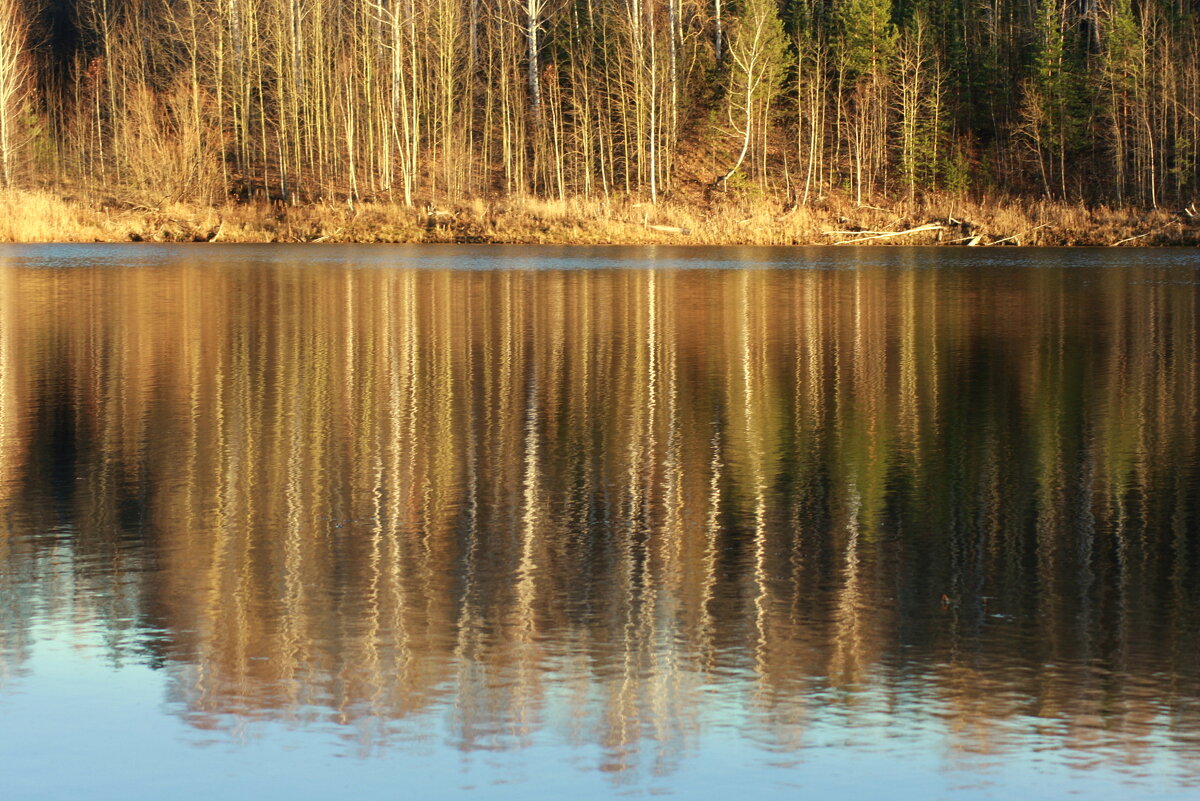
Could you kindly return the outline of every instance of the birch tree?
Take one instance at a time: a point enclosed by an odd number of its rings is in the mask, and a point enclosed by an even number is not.
[[[877,172],[884,164],[886,157],[887,101],[887,81],[895,39],[895,30],[890,20],[891,10],[889,0],[841,0],[834,10],[834,20],[837,32],[835,47],[841,104],[837,116],[842,139],[849,153],[853,188],[857,204],[862,204],[865,190],[868,195],[873,191]]]
[[[728,54],[731,64],[731,76],[727,117],[731,130],[741,141],[738,156],[728,171],[717,179],[717,183],[726,186],[729,180],[742,166],[758,134],[765,137],[769,107],[780,91],[787,64],[787,46],[782,24],[773,0],[748,0],[741,14],[729,29]]]
[[[6,188],[13,184],[19,149],[22,143],[21,128],[26,114],[32,76],[27,53],[28,31],[23,9],[17,0],[0,0],[0,180]]]

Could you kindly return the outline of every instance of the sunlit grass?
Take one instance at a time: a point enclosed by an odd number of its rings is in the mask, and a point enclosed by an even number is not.
[[[520,196],[411,207],[391,202],[323,202],[289,205],[258,200],[211,206],[169,202],[155,207],[48,191],[0,191],[0,241],[9,242],[491,242],[495,243],[781,245],[830,244],[855,238],[851,232],[898,232],[935,223],[943,227],[874,241],[870,244],[963,244],[977,236],[979,245],[1125,245],[1198,244],[1200,231],[1173,213],[996,198],[974,201],[950,195],[935,195],[904,201],[857,205],[843,195],[831,195],[801,206],[773,198],[754,198],[716,192],[705,198],[668,199],[658,204],[627,198],[569,198],[561,200]]]

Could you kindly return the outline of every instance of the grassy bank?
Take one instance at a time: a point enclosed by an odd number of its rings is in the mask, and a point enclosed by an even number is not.
[[[1200,219],[1167,209],[1150,211],[1039,202],[992,200],[973,203],[951,195],[860,207],[843,197],[829,197],[807,207],[788,207],[773,201],[756,201],[720,196],[704,203],[648,203],[575,199],[563,201],[516,198],[419,208],[386,203],[281,205],[264,202],[233,203],[215,208],[173,203],[153,207],[128,204],[109,198],[14,190],[0,193],[0,242],[479,242],[483,243],[785,245],[851,243],[858,241],[873,245],[1028,245],[1151,246],[1200,244]]]

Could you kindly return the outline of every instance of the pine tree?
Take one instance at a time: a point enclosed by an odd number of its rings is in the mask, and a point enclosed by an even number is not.
[[[1107,147],[1112,170],[1113,189],[1118,202],[1123,201],[1128,189],[1130,167],[1129,162],[1131,144],[1135,133],[1133,129],[1132,109],[1140,82],[1138,72],[1139,61],[1136,57],[1139,40],[1138,28],[1130,0],[1112,0],[1107,9],[1100,61],[1102,94],[1099,99],[1107,124]]]
[[[888,75],[897,35],[891,21],[891,8],[888,0],[842,0],[834,9],[834,26],[836,33],[834,47],[841,101],[838,114],[839,128],[849,155],[856,201],[861,204],[865,194],[873,192],[877,174],[886,167],[888,114],[887,91]]]

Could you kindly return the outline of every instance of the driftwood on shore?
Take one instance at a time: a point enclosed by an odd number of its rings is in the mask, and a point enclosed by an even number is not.
[[[1167,224],[1150,230],[1143,233],[1124,238],[1113,243],[1113,246],[1117,246],[1134,241],[1160,233],[1173,225],[1183,228],[1183,223],[1179,221],[1174,221]],[[1196,212],[1189,212],[1192,217],[1196,217]],[[1188,213],[1189,209],[1185,207],[1184,212]]]
[[[990,246],[997,245],[1006,242],[1015,240],[1019,246],[1020,242],[1020,237],[1024,236],[1040,229],[1048,227],[1050,223],[1044,223],[1017,234],[987,243]]]
[[[888,232],[884,231],[846,231],[842,230],[824,231],[823,234],[828,236],[839,235],[852,235],[857,237],[832,243],[836,245],[851,244],[868,241],[889,238],[923,232],[940,231],[945,227],[939,223],[930,223],[905,230]]]
[[[976,246],[980,244],[983,237],[983,234],[975,234],[944,242],[941,243],[945,245],[951,245],[961,243],[968,247]]]
[[[1141,234],[1125,238],[1113,243],[1113,246],[1117,246],[1122,244],[1140,239],[1152,235],[1158,231],[1149,231]]]
[[[659,232],[683,235],[690,235],[690,229],[681,227],[665,225],[651,224],[644,227]]]

